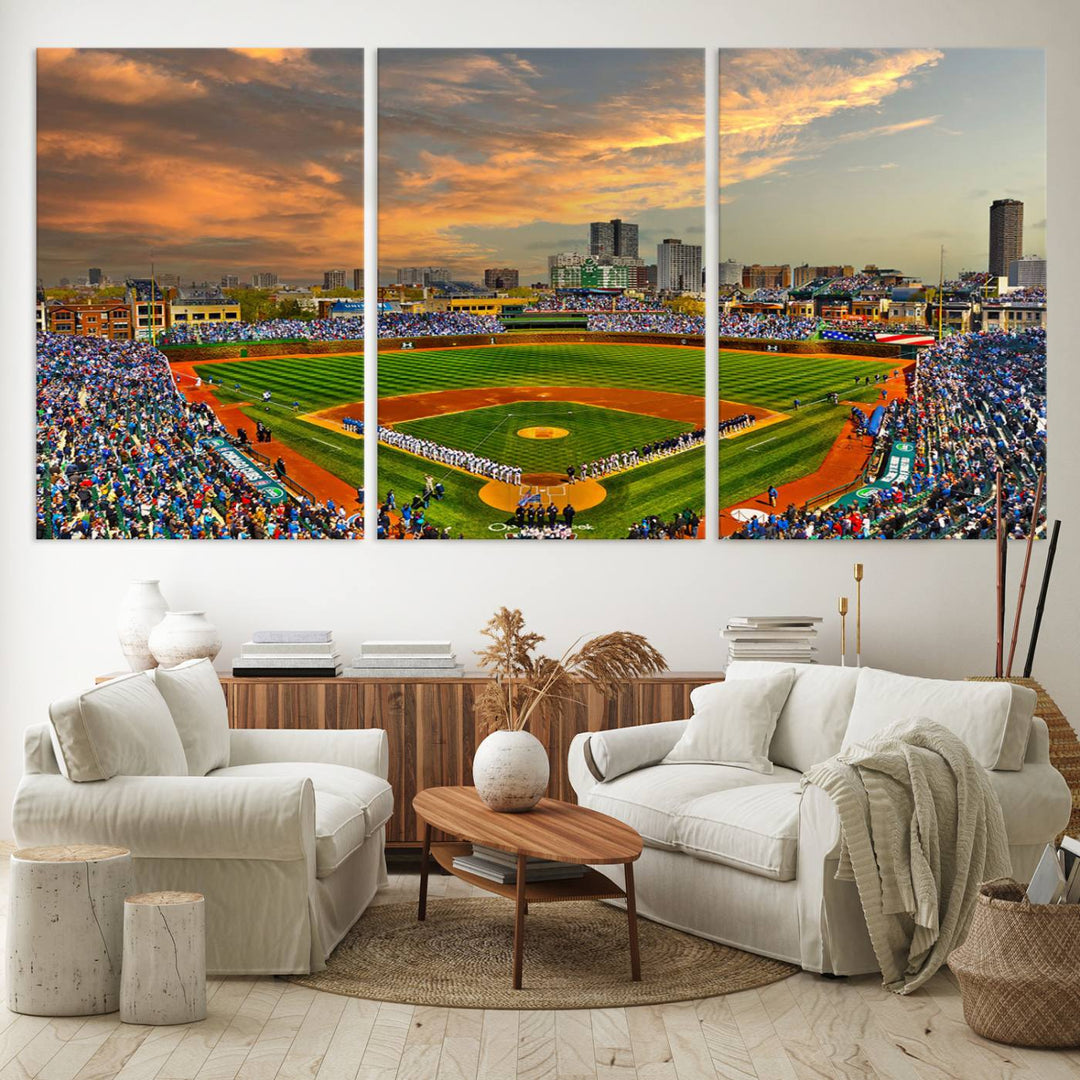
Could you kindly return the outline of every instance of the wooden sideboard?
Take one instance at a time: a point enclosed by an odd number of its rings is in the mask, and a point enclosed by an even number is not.
[[[471,760],[479,739],[473,704],[486,679],[482,676],[401,680],[382,678],[238,678],[222,675],[231,726],[240,728],[385,729],[389,742],[389,777],[395,795],[395,812],[387,831],[388,847],[420,847],[422,828],[411,808],[416,792],[431,786],[471,784]],[[696,687],[723,678],[718,673],[670,672],[627,682],[608,701],[583,684],[578,691],[579,706],[559,722],[531,724],[531,730],[548,749],[551,768],[549,797],[575,801],[566,770],[569,742],[577,733],[689,717],[691,691]]]

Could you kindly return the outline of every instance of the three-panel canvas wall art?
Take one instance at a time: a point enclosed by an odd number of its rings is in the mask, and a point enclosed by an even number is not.
[[[597,540],[872,539],[994,538],[1000,499],[1002,530],[1015,537],[1044,532],[1046,447],[1045,93],[1043,52],[1029,49],[776,49],[720,50],[718,191],[706,191],[705,54],[700,49],[394,49],[377,51],[377,161],[378,296],[364,297],[364,51],[351,49],[39,50],[36,533],[42,539],[360,539],[367,516],[379,539]],[[364,386],[364,315],[378,320],[377,381]],[[719,200],[719,260],[706,265],[706,203]],[[709,366],[720,374],[718,419],[705,422]],[[377,489],[364,490],[364,450],[376,456]],[[718,490],[718,523],[705,521],[708,488]],[[718,474],[705,469],[710,444],[718,447]],[[364,427],[374,398],[378,425]]]

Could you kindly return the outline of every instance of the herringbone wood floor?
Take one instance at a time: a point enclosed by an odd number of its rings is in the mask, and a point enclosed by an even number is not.
[[[1075,1080],[1080,1074],[1080,1053],[1029,1051],[996,1045],[976,1037],[963,1022],[959,992],[950,974],[940,973],[924,991],[903,999],[885,993],[873,977],[832,981],[804,973],[762,989],[694,1002],[622,1009],[555,1012],[472,1011],[369,1002],[321,993],[270,978],[212,980],[207,1020],[187,1027],[145,1028],[120,1024],[118,1015],[52,1019],[17,1015],[0,1008],[0,1080],[106,1080],[275,1080],[579,1080],[820,1080],[834,1077],[888,1080],[992,1080]],[[417,874],[397,872],[375,902],[410,900],[416,896]],[[432,876],[431,896],[468,895],[472,890],[454,878]],[[6,860],[0,875],[0,921],[6,908]]]

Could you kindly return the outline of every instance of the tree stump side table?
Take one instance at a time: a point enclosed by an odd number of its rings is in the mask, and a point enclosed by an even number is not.
[[[11,855],[6,970],[8,1008],[15,1013],[60,1016],[110,1013],[119,1009],[122,947],[123,901],[134,885],[131,856],[126,848],[98,845],[59,845],[18,849]]]
[[[120,997],[120,1020],[125,1023],[152,1025],[188,1024],[206,1018],[205,902],[202,893],[161,891],[130,896],[125,899],[123,938],[124,957]]]

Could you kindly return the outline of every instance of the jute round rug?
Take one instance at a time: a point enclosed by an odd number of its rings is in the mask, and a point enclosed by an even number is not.
[[[670,1002],[722,995],[782,980],[799,970],[794,966],[697,938],[644,919],[638,921],[643,979],[631,982],[626,913],[594,900],[532,905],[526,918],[522,990],[511,990],[514,905],[496,898],[430,899],[426,922],[417,921],[415,903],[371,906],[330,957],[324,972],[290,977],[293,982],[320,990],[367,999],[460,1008],[561,1009],[599,1008]]]

